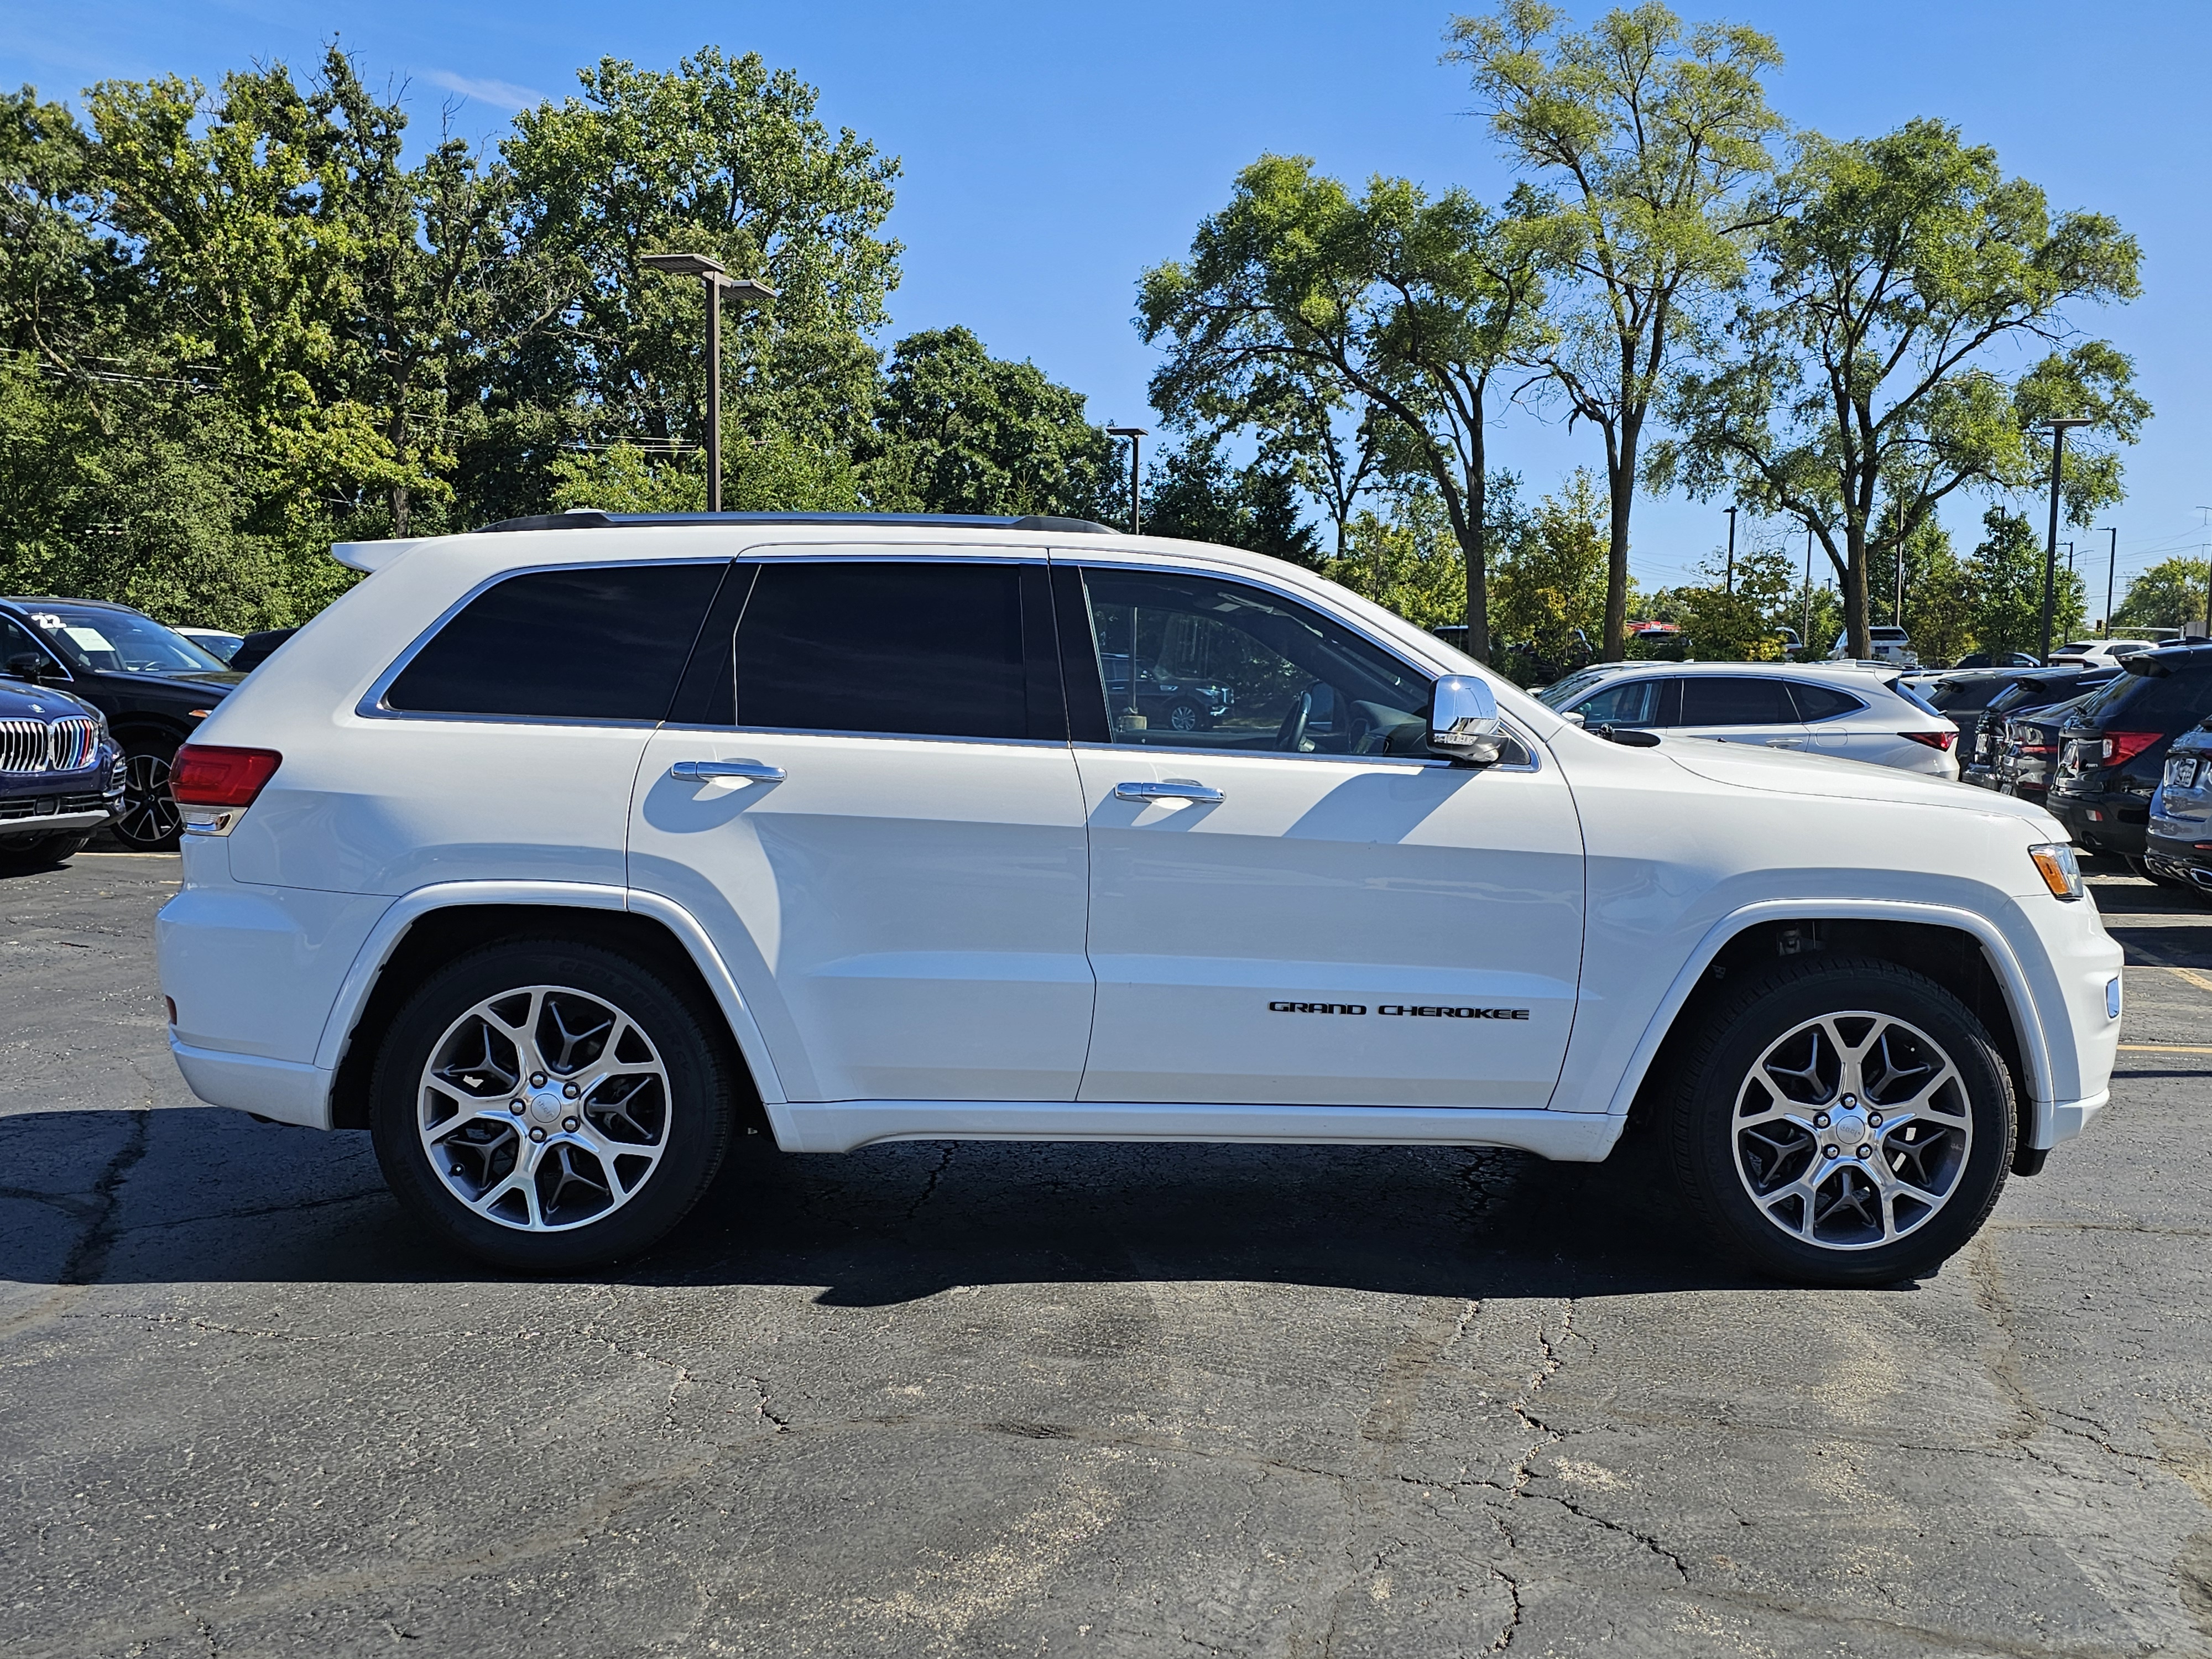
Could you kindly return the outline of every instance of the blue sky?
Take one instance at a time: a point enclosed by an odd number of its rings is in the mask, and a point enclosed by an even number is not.
[[[892,231],[907,246],[895,331],[963,321],[1000,356],[1024,356],[1089,396],[1094,416],[1151,424],[1144,389],[1154,360],[1128,323],[1139,272],[1186,249],[1195,222],[1223,201],[1234,171],[1264,150],[1304,154],[1352,179],[1382,172],[1498,198],[1508,182],[1459,73],[1437,63],[1449,2],[1091,4],[586,5],[565,0],[176,3],[49,0],[0,15],[0,76],[65,95],[98,78],[179,72],[209,79],[256,58],[309,62],[333,32],[373,80],[404,79],[419,131],[456,100],[460,131],[495,137],[516,105],[572,91],[575,68],[606,54],[662,67],[702,44],[758,52],[818,86],[826,122],[851,127],[905,163]],[[1921,114],[1952,120],[2065,206],[2112,212],[2144,245],[2146,296],[2132,306],[2077,319],[2130,354],[2158,416],[2128,458],[2130,499],[2098,522],[2118,527],[2120,574],[2211,542],[2212,482],[2199,462],[2212,435],[2205,281],[2212,241],[2205,215],[2212,108],[2198,86],[2212,24],[2202,1],[2090,7],[2027,0],[1872,0],[1802,6],[1765,0],[1685,16],[1728,15],[1775,33],[1789,59],[1771,96],[1790,120],[1840,137],[1876,132]],[[1676,582],[1723,534],[1721,507],[1660,498],[1638,507],[1634,567],[1646,586]],[[1496,421],[1492,452],[1539,493],[1600,454],[1593,435],[1511,410]],[[1974,539],[1981,502],[1948,515],[1964,546]],[[2105,535],[2090,562],[2101,590]]]

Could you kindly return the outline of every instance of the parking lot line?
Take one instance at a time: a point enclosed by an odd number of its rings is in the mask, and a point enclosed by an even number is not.
[[[2140,1052],[2198,1054],[2212,1054],[2212,1046],[2198,1046],[2148,1043],[2122,1043],[2117,1046],[2121,1052]]]

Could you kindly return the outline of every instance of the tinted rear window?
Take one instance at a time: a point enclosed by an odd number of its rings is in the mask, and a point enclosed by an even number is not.
[[[1801,717],[1808,723],[1827,720],[1861,711],[1867,706],[1858,699],[1828,686],[1805,682],[1791,682],[1790,689],[1796,702]]]
[[[1679,720],[1682,726],[1771,725],[1794,725],[1799,722],[1786,685],[1777,680],[1744,675],[1685,676],[1681,680],[1682,711]]]
[[[530,573],[508,578],[479,594],[439,630],[393,681],[383,701],[394,710],[484,716],[655,722],[664,719],[709,603],[727,567],[711,563],[576,568]]]
[[[763,562],[736,633],[735,713],[739,726],[832,732],[1015,739],[1030,733],[1018,565],[961,562]]]

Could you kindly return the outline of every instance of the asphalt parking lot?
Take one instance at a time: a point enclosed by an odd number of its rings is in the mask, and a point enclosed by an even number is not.
[[[179,875],[174,857],[88,854],[69,868],[0,884],[0,1647],[25,1655],[1234,1654],[2212,1655],[2212,908],[2108,875],[2097,895],[2130,951],[2129,1010],[2113,1107],[2038,1179],[2013,1182],[1978,1242],[1927,1283],[1872,1293],[1776,1289],[1700,1252],[1644,1170],[1553,1166],[1498,1152],[914,1145],[808,1160],[752,1146],[671,1246],[627,1268],[577,1281],[508,1281],[439,1255],[412,1234],[380,1182],[364,1136],[272,1128],[193,1101],[165,1053],[149,924]]]

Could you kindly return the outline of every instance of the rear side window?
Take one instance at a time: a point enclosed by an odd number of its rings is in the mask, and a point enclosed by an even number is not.
[[[1679,723],[1685,727],[1771,725],[1795,725],[1800,722],[1784,682],[1745,675],[1684,676],[1681,680],[1682,711]]]
[[[826,732],[1018,740],[1031,735],[1031,676],[1027,671],[1021,566],[980,562],[826,561],[819,563],[763,562],[735,634],[735,720],[738,726]],[[1049,732],[1056,709],[1038,710],[1037,729]],[[1048,633],[1040,648],[1054,651]]]
[[[1831,687],[1806,682],[1791,682],[1789,689],[1796,703],[1800,717],[1808,724],[1836,719],[1863,710],[1866,705],[1858,699]]]
[[[728,568],[719,563],[586,567],[516,574],[485,590],[445,624],[394,679],[383,701],[393,710],[494,717],[658,722],[664,720],[707,610]]]
[[[2178,666],[2166,676],[2144,678],[2137,692],[2113,715],[2147,730],[2177,732],[2199,722],[2212,708],[2212,661],[2198,661]]]

